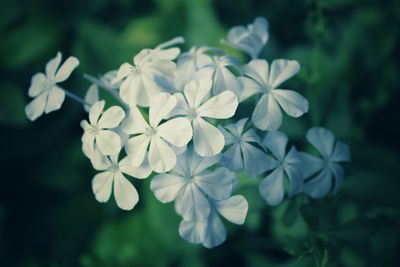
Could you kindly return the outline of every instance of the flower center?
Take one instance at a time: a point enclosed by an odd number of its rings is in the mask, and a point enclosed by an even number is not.
[[[152,127],[150,127],[146,129],[146,136],[150,137],[155,135],[157,134],[157,130]]]
[[[97,135],[99,131],[98,127],[96,126],[90,125],[87,130],[88,132],[89,133],[95,135]]]
[[[115,172],[119,171],[119,165],[116,163],[114,163],[110,166],[109,171],[111,172]]]
[[[195,108],[191,108],[190,107],[188,116],[190,120],[191,120],[195,119],[198,115],[197,110]]]

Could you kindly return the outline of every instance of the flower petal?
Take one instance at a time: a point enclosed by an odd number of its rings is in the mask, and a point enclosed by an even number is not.
[[[85,100],[84,98],[85,102],[86,102],[92,105],[93,104],[98,101],[99,101],[99,91],[97,85],[93,84],[89,87],[89,88],[87,92],[86,91]],[[84,105],[84,107],[85,111],[89,112],[91,106],[89,105]]]
[[[290,182],[290,187],[289,192],[288,194],[289,198],[303,191],[304,181],[304,179],[302,169],[303,168],[302,163],[298,155],[298,151],[293,146],[286,156],[284,162],[285,162],[284,166],[284,170],[288,177]]]
[[[106,202],[109,200],[111,193],[113,181],[114,178],[112,173],[107,171],[95,175],[92,181],[92,189],[95,195],[96,200],[102,203]]]
[[[332,161],[339,162],[346,161],[344,162],[349,162],[351,158],[350,153],[350,151],[348,145],[340,141],[337,141],[333,152],[331,156]]]
[[[120,81],[133,73],[133,69],[134,69],[132,65],[127,63],[123,63],[118,70],[116,76],[111,82],[113,84],[117,83]]]
[[[320,158],[313,156],[303,152],[299,152],[298,154],[299,158],[302,163],[302,170],[304,178],[307,178],[322,170],[324,166],[324,161]]]
[[[271,131],[266,135],[263,141],[263,145],[270,151],[271,151],[272,155],[278,159],[278,160],[282,160],[285,156],[286,147],[288,142],[288,138],[286,134],[280,131]]]
[[[197,109],[208,97],[209,96],[212,85],[212,80],[208,78],[203,78],[205,79],[195,80],[191,81],[185,85],[184,90],[184,94],[188,104],[190,108]]]
[[[216,211],[213,209],[210,213],[208,220],[205,237],[204,241],[202,243],[204,247],[208,248],[212,248],[222,244],[226,239],[227,235],[226,229]]]
[[[142,179],[146,178],[151,174],[151,170],[149,166],[148,161],[147,159],[144,159],[143,163],[138,167],[132,165],[131,160],[128,158],[130,157],[126,157],[120,161],[119,164],[119,168],[121,172],[129,175],[135,178]]]
[[[284,185],[283,183],[284,173],[282,168],[277,168],[277,169],[273,171],[273,172],[263,179],[259,185],[259,191],[261,195],[266,201],[269,205],[273,206],[277,205],[281,203],[284,197]]]
[[[235,178],[234,174],[227,169],[228,168],[220,167],[214,170],[205,172],[199,175],[194,176],[194,180],[197,186],[202,189],[205,193],[214,199],[218,200],[227,198],[231,195]]]
[[[335,182],[333,190],[333,194],[336,194],[341,187],[343,183],[344,177],[344,172],[343,167],[342,167],[338,164],[334,163],[330,165],[330,168],[334,176],[335,180]]]
[[[224,137],[222,133],[215,127],[201,118],[201,116],[193,120],[193,140],[195,151],[201,156],[206,157],[215,155],[221,152],[224,146]]]
[[[229,131],[233,136],[236,139],[240,139],[242,135],[244,127],[248,119],[249,118],[246,118],[239,120],[237,123],[231,124],[224,126],[225,129],[229,130]]]
[[[198,108],[198,115],[202,117],[207,117],[219,119],[224,119],[232,117],[235,113],[238,105],[238,101],[236,96],[233,92],[229,91],[225,91],[213,97],[208,100]]]
[[[150,186],[151,189],[158,200],[163,203],[167,203],[171,202],[176,199],[179,193],[183,187],[187,184],[188,180],[182,176],[167,174],[157,174],[152,180]]]
[[[269,77],[268,84],[273,88],[277,88],[279,85],[293,76],[300,70],[300,66],[298,62],[294,60],[290,60],[278,59],[279,60],[274,60],[271,65],[271,69]]]
[[[186,156],[187,166],[189,173],[193,176],[199,174],[200,174],[205,170],[211,167],[219,162],[220,158],[220,156],[218,155],[210,157],[202,157],[193,151],[193,149],[188,149],[188,155],[190,155],[191,156]],[[184,157],[183,155],[182,158]]]
[[[124,111],[121,107],[117,106],[112,106],[104,112],[98,122],[98,127],[104,129],[109,129],[117,127],[123,119],[125,115]]]
[[[150,137],[146,136],[146,134],[140,134],[142,135],[135,136],[128,140],[127,144],[125,146],[125,150],[133,166],[139,166],[143,163],[146,153],[148,147],[151,139]]]
[[[158,135],[170,143],[178,147],[184,146],[191,140],[193,135],[193,131],[189,120],[185,118],[176,118],[165,122],[158,127],[157,130]]]
[[[175,166],[176,162],[176,155],[172,148],[170,148],[159,136],[154,136],[150,142],[149,155],[149,163],[152,170],[158,173],[162,173],[166,172],[170,170]]]
[[[42,92],[49,86],[49,82],[47,80],[46,76],[42,73],[36,73],[32,78],[30,87],[28,91],[28,95],[31,97],[35,97],[39,95]]]
[[[320,127],[314,127],[310,129],[309,129],[306,135],[307,140],[319,151],[324,158],[329,158],[332,154],[335,138],[333,134],[330,130]]]
[[[53,80],[55,76],[55,74],[61,62],[62,58],[62,54],[59,52],[58,52],[55,58],[51,59],[46,65],[45,69],[46,75],[50,80]]]
[[[265,171],[273,169],[277,165],[276,160],[269,156],[261,150],[250,144],[244,142],[241,144],[241,148],[243,155],[244,163],[244,167],[247,174],[251,177],[255,177],[265,172]]]
[[[25,112],[28,119],[32,121],[36,120],[36,119],[42,115],[45,109],[46,102],[48,97],[48,92],[46,91],[40,94],[29,103],[25,108]]]
[[[190,243],[197,244],[202,243],[205,237],[205,233],[207,225],[207,219],[200,221],[190,221],[182,220],[179,226],[179,233],[180,237]]]
[[[305,193],[306,193],[313,198],[321,198],[327,194],[328,194],[332,187],[332,174],[328,167],[326,167],[322,169],[322,170],[318,175],[305,183],[304,188]]]
[[[258,102],[253,112],[252,117],[252,121],[256,127],[262,130],[266,130],[270,131],[277,130],[281,126],[282,120],[282,114],[278,104],[274,98],[268,93],[264,93]]]
[[[69,57],[61,66],[56,73],[54,78],[54,82],[57,83],[64,81],[69,77],[74,69],[79,65],[79,61],[77,58],[73,57]]]
[[[104,155],[111,155],[118,154],[121,149],[121,139],[118,134],[112,131],[106,130],[100,130],[96,136],[95,141],[96,139],[96,144],[100,152]]]
[[[103,111],[105,103],[105,101],[103,100],[99,101],[98,101],[91,106],[89,113],[89,121],[91,125],[96,126],[97,126],[97,123],[100,116]]]
[[[175,208],[177,213],[182,216],[184,220],[191,221],[200,221],[204,219],[209,215],[210,211],[210,205],[207,199],[199,189],[195,183],[187,183],[185,187],[183,187],[178,196],[175,203]]]
[[[48,95],[45,111],[46,114],[56,110],[60,109],[65,98],[65,94],[63,90],[56,86],[53,86],[53,88],[49,90]]]
[[[228,168],[230,170],[236,172],[242,171],[244,168],[244,164],[241,151],[241,146],[238,144],[233,144],[230,148],[223,153],[222,156],[220,163],[224,166]]]
[[[137,203],[139,199],[138,193],[134,186],[119,172],[115,172],[114,183],[114,196],[118,207],[124,210],[132,210],[135,206]]]
[[[162,119],[167,117],[172,110],[173,110],[177,103],[177,101],[175,97],[167,93],[160,93],[152,99],[150,104],[149,113],[149,117],[150,125],[154,128],[156,128],[159,124]]]
[[[236,195],[224,200],[214,201],[214,206],[223,217],[229,221],[235,224],[242,225],[245,221],[247,215],[248,209],[248,203],[246,199],[242,196],[240,195]]]
[[[308,112],[309,106],[307,99],[306,99],[301,95],[294,91],[288,90],[274,89],[276,90],[272,90],[272,93],[275,98],[278,102],[282,108],[288,115],[296,118],[299,117],[305,113]]]
[[[149,127],[149,125],[144,119],[142,114],[136,106],[132,107],[122,123],[122,127],[125,132],[131,134],[141,134],[146,132]]]
[[[259,85],[264,86],[268,84],[269,70],[269,65],[267,61],[259,59],[254,59],[256,60],[251,60],[248,64],[243,67],[244,74],[249,77],[256,81]]]

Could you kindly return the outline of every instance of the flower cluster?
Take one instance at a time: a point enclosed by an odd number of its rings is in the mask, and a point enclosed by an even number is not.
[[[252,58],[246,65],[217,47],[193,47],[184,53],[176,46],[185,42],[182,37],[175,38],[152,49],[144,49],[134,56],[131,63],[124,63],[118,68],[98,77],[84,75],[92,83],[83,100],[57,84],[66,80],[79,63],[76,58],[70,56],[60,68],[61,57],[60,53],[46,65],[46,74],[39,73],[33,76],[29,96],[36,98],[26,106],[27,117],[33,121],[43,114],[59,109],[66,95],[80,102],[88,113],[88,119],[81,122],[83,130],[82,151],[90,160],[95,170],[99,171],[92,180],[92,189],[98,202],[108,202],[112,192],[118,207],[124,210],[132,210],[139,200],[139,194],[128,177],[143,179],[151,177],[151,189],[158,200],[163,203],[175,202],[175,212],[183,218],[179,226],[179,234],[184,240],[210,248],[217,246],[225,241],[227,234],[221,217],[235,224],[244,224],[248,209],[248,202],[243,196],[234,194],[237,184],[235,173],[244,172],[253,179],[260,179],[259,192],[269,206],[278,205],[283,201],[286,192],[288,199],[302,192],[313,198],[320,198],[331,192],[335,194],[343,183],[344,170],[338,163],[350,160],[349,149],[327,129],[318,127],[311,128],[306,135],[307,139],[321,154],[321,158],[298,150],[293,146],[288,146],[288,136],[279,130],[282,122],[282,110],[289,116],[296,118],[308,112],[308,102],[301,94],[284,88],[283,84],[300,70],[299,62],[293,60],[277,59],[270,63],[258,57],[269,37],[267,20],[260,17],[247,27],[237,26],[229,30],[228,37],[222,43],[243,51]],[[119,100],[120,105],[106,107],[105,101],[100,98],[99,87]],[[257,100],[248,117],[242,118],[237,111],[238,107],[245,102],[247,106]]]

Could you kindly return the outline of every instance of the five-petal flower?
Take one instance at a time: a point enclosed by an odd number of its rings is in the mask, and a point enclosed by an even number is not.
[[[268,163],[270,170],[274,170],[270,174],[263,179],[259,185],[259,190],[261,195],[269,205],[277,205],[281,203],[284,197],[284,176],[286,174],[290,182],[290,187],[288,196],[291,197],[298,193],[302,192],[303,188],[303,179],[301,162],[296,149],[293,146],[286,155],[286,151],[285,153],[288,140],[287,135],[282,132],[276,131],[268,133],[263,141],[263,143],[273,156],[274,158],[272,162]]]
[[[301,95],[294,91],[281,89],[277,89],[282,83],[294,75],[299,71],[300,67],[297,61],[279,59],[272,62],[270,70],[267,60],[253,60],[243,68],[244,74],[250,78],[243,77],[239,78],[243,84],[244,95],[249,96],[256,93],[261,93],[262,95],[255,108],[252,115],[252,121],[256,127],[262,130],[276,130],[281,126],[282,120],[282,115],[280,107],[290,116],[295,117],[299,117],[308,111],[308,101]]]
[[[170,146],[183,147],[192,139],[193,132],[189,120],[185,118],[174,118],[163,123],[160,122],[167,117],[177,104],[176,96],[172,96],[167,93],[160,93],[152,99],[149,110],[149,123],[147,123],[140,111],[137,107],[132,107],[127,117],[122,126],[125,132],[136,136],[130,138],[125,147],[127,154],[130,155],[132,163],[135,167],[141,165],[145,157],[146,152],[149,146],[148,158],[150,166],[152,170],[159,173],[163,173],[172,169],[176,163],[176,153]]]
[[[220,130],[203,119],[203,117],[218,119],[224,119],[232,117],[235,113],[238,105],[237,97],[230,91],[226,91],[210,98],[210,93],[212,82],[210,79],[203,79],[189,82],[185,87],[183,94],[179,93],[175,94],[177,98],[178,103],[171,115],[178,115],[187,117],[192,122],[193,130],[193,138],[194,148],[197,153],[202,156],[212,156],[218,154],[224,148],[224,137]]]
[[[32,121],[34,121],[44,113],[48,113],[60,109],[61,106],[65,98],[65,92],[57,84],[66,80],[72,72],[79,64],[78,58],[70,57],[59,67],[63,56],[58,52],[56,57],[48,62],[45,69],[46,74],[40,73],[35,74],[32,78],[31,85],[28,92],[29,96],[35,98],[25,107],[25,112],[28,118]]]
[[[306,181],[304,187],[304,192],[314,198],[321,198],[331,191],[333,187],[333,193],[336,193],[343,183],[344,175],[344,169],[338,164],[341,162],[350,162],[350,152],[348,146],[344,143],[340,141],[336,141],[332,132],[327,129],[319,127],[313,127],[307,132],[306,139],[318,150],[322,157],[320,158],[301,152],[299,153],[303,164],[303,169],[304,177],[308,178],[316,174],[316,176]],[[332,175],[335,179],[334,186],[331,186],[333,182]]]
[[[118,134],[110,130],[117,127],[125,117],[125,113],[121,107],[117,106],[113,106],[103,112],[105,103],[103,99],[93,104],[89,112],[89,122],[85,120],[80,123],[84,131],[82,138],[84,149],[88,154],[97,149],[99,150],[102,155],[115,155],[121,150],[121,139]]]

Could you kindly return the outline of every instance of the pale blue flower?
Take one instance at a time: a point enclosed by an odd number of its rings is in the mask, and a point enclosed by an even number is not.
[[[243,95],[246,97],[256,94],[262,94],[254,110],[252,116],[252,121],[256,127],[262,130],[267,130],[271,131],[276,130],[281,126],[282,120],[282,115],[281,108],[290,116],[297,118],[308,111],[308,101],[302,96],[296,92],[290,90],[278,89],[282,83],[294,75],[299,71],[300,67],[299,62],[281,59],[272,61],[271,68],[266,60],[253,60],[243,68],[244,75],[250,78],[242,77],[239,78],[243,86]]]
[[[221,40],[222,43],[241,50],[248,54],[252,59],[256,59],[269,38],[268,27],[268,22],[265,18],[261,17],[257,17],[252,24],[247,25],[247,27],[241,26],[236,26],[230,29],[228,33],[227,40]]]
[[[344,175],[343,167],[338,164],[341,162],[350,162],[350,152],[348,146],[344,143],[340,141],[336,141],[332,132],[327,129],[319,127],[313,127],[308,131],[306,136],[308,141],[318,150],[321,155],[321,158],[317,157],[301,152],[299,153],[303,164],[303,169],[304,177],[307,178],[312,177],[311,179],[307,180],[304,187],[304,191],[310,196],[314,198],[320,198],[331,192],[336,193],[343,183]],[[334,186],[333,183],[333,177],[334,179]]]
[[[285,133],[277,131],[273,131],[268,133],[263,141],[265,146],[274,157],[273,163],[271,167],[272,172],[261,181],[259,188],[261,195],[269,205],[277,205],[281,203],[284,197],[285,192],[284,183],[284,177],[287,176],[290,182],[288,196],[291,197],[303,190],[303,177],[301,161],[298,156],[298,152],[294,146],[286,154],[286,149],[288,141],[288,137]]]
[[[224,199],[230,196],[234,187],[235,179],[234,174],[224,167],[211,168],[219,162],[219,156],[207,157],[200,157],[190,146],[187,151],[179,155],[177,163],[173,169],[168,173],[156,175],[151,182],[151,188],[157,199],[164,203],[175,201],[175,206],[177,213],[181,215],[186,221],[200,221],[204,219],[209,215],[211,208],[208,200],[206,196],[210,196],[216,199]]]
[[[252,128],[244,133],[244,129],[248,118],[245,118],[238,121],[237,123],[228,125],[223,127],[219,126],[219,128],[224,135],[225,141],[225,145],[229,147],[222,155],[221,164],[232,171],[238,172],[244,170],[245,170],[249,177],[256,177],[269,169],[274,160],[261,149],[261,141],[256,132]]]
[[[179,227],[179,233],[182,238],[190,243],[199,244],[201,243],[205,248],[212,248],[222,244],[226,240],[227,236],[226,229],[220,217],[220,215],[232,223],[239,225],[243,224],[247,216],[248,206],[247,200],[242,195],[236,195],[222,200],[215,200],[211,198],[209,200],[211,209],[209,214],[205,219],[198,221],[194,220],[190,221],[186,220],[182,220]]]

